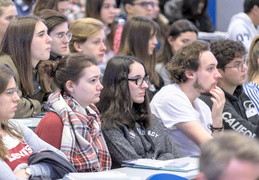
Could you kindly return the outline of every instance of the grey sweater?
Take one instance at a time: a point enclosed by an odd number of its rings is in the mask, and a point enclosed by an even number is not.
[[[51,150],[62,156],[65,158],[67,157],[59,150],[48,144],[42,140],[30,129],[24,125],[12,120],[13,123],[22,131],[24,136],[23,137],[24,141],[30,146],[33,151],[34,152],[38,152],[42,150]],[[48,165],[49,164],[42,163],[38,163],[40,164],[31,165],[30,167],[32,174],[32,176],[43,176],[55,178],[55,174],[52,170]],[[20,178],[17,178],[12,170],[4,161],[0,159],[0,180],[20,180]],[[28,166],[27,165],[21,164],[21,166],[17,168],[25,168]]]
[[[162,160],[166,160],[170,159],[179,158],[180,156],[179,152],[177,148],[168,134],[166,129],[161,121],[157,119],[153,116],[151,121],[151,125],[149,128],[145,129],[137,123],[135,124],[137,129],[139,133],[135,133],[133,130],[129,130],[126,126],[116,129],[103,129],[103,133],[108,147],[112,158],[112,168],[117,168],[121,166],[123,160],[128,160],[142,158],[152,158]],[[154,153],[148,154],[146,152],[143,143],[146,145],[147,149],[151,150],[151,142],[144,136],[147,134],[153,142],[155,150]],[[143,144],[141,139],[138,135],[142,136]]]

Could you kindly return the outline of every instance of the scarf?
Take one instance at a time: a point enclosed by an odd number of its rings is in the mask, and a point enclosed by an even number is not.
[[[89,172],[109,170],[111,167],[111,158],[105,141],[103,135],[101,131],[101,124],[99,116],[99,112],[96,107],[92,104],[85,109],[72,97],[67,93],[59,90],[50,95],[48,103],[49,110],[56,112],[61,118],[63,122],[63,128],[61,144],[61,151],[65,153],[68,159],[74,166],[78,172]]]

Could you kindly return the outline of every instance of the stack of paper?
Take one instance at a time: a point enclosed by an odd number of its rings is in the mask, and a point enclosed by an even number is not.
[[[186,158],[184,162],[182,159],[164,160],[166,161],[150,159],[135,159],[137,160],[132,160],[124,161],[122,166],[139,168],[152,169],[163,170],[174,171],[185,172],[193,170],[198,169],[198,161],[189,161]]]

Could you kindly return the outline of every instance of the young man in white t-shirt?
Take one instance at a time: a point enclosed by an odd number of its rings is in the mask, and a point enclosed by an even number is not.
[[[217,86],[218,79],[222,77],[221,76],[216,67],[217,65],[217,61],[214,56],[210,51],[209,44],[205,42],[195,41],[180,49],[176,54],[172,61],[168,65],[168,70],[171,76],[171,79],[173,83],[162,88],[154,97],[151,102],[151,109],[152,113],[162,120],[173,140],[177,144],[182,155],[187,156],[199,153],[201,145],[212,138],[212,134],[223,131],[222,118],[222,113],[225,102],[224,92]],[[213,103],[212,112],[209,108],[203,101],[198,98],[201,94],[210,94],[215,98],[212,98]]]

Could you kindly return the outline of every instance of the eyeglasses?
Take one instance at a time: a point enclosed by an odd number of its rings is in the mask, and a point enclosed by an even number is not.
[[[227,68],[235,68],[239,70],[240,71],[242,71],[244,67],[245,64],[246,66],[246,60],[242,60],[244,61],[239,61],[235,63],[232,67],[224,67]]]
[[[17,87],[15,88],[9,89],[5,91],[5,94],[11,98],[13,98],[15,93],[18,93],[18,88]]]
[[[69,41],[72,39],[72,33],[66,33],[68,34],[62,33],[58,34],[55,35],[59,38],[59,39],[64,40],[65,36]]]
[[[143,7],[143,8],[147,8],[149,4],[150,5],[151,5],[153,9],[155,5],[156,4],[152,1],[142,1],[144,2],[136,3],[132,3],[132,5],[139,5]]]
[[[144,76],[146,77],[141,77],[133,79],[128,78],[129,81],[135,81],[135,84],[138,85],[142,85],[144,81],[148,84],[149,82],[149,75]]]

